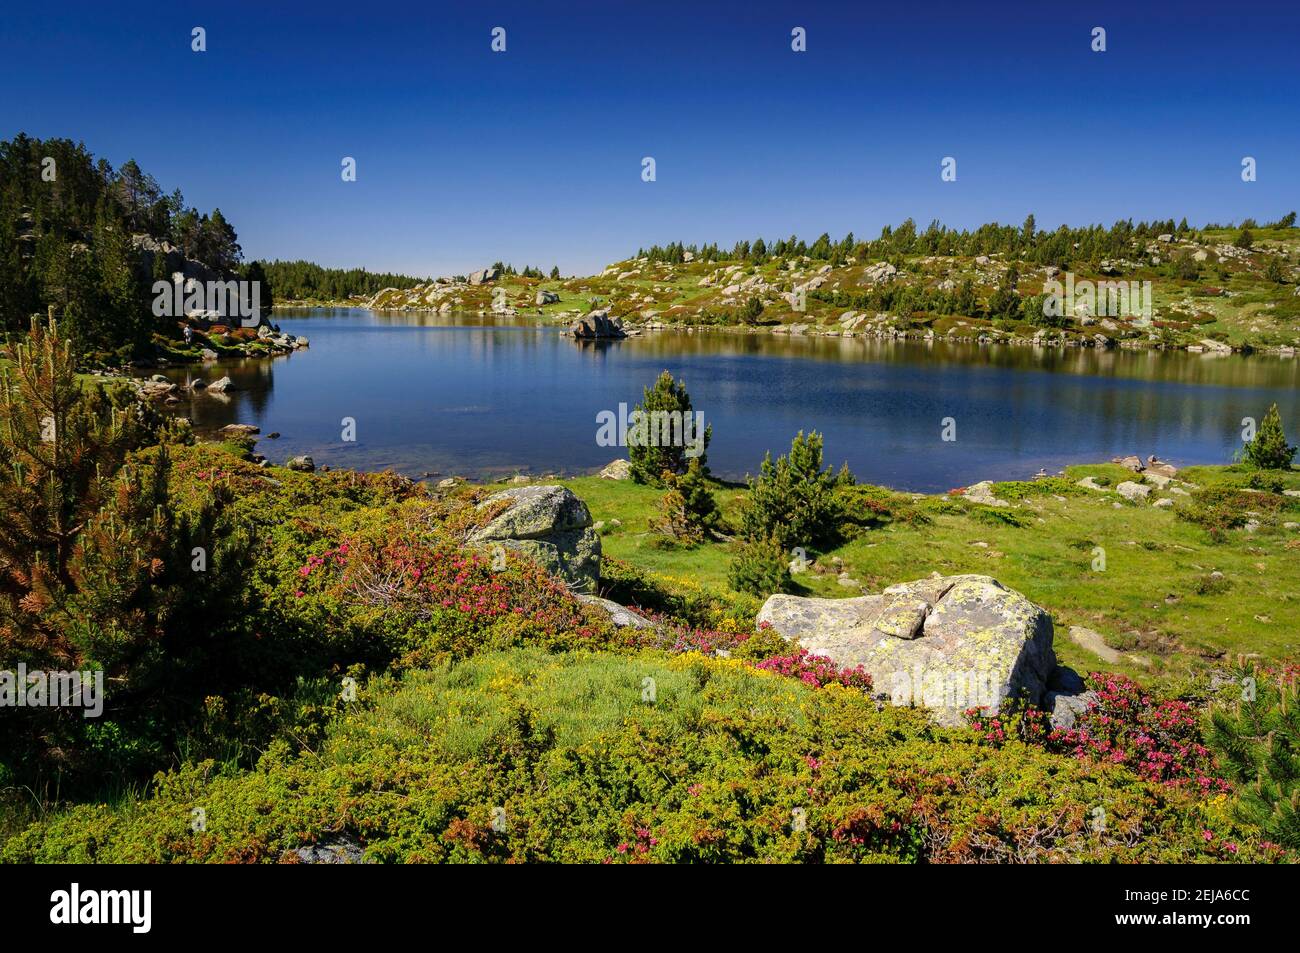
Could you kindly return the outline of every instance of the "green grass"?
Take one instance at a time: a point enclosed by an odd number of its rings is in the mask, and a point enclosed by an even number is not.
[[[1283,521],[1300,521],[1300,513],[1284,510],[1254,533],[1234,529],[1218,544],[1198,525],[1178,518],[1174,510],[1124,502],[1116,494],[1075,489],[1067,494],[1027,492],[1008,510],[1019,526],[981,519],[987,508],[929,496],[916,506],[930,520],[896,521],[819,556],[813,570],[794,577],[809,594],[831,598],[860,594],[839,584],[832,556],[869,592],[931,574],[980,573],[990,575],[1048,609],[1056,622],[1058,656],[1081,670],[1109,668],[1135,675],[1186,675],[1244,653],[1272,659],[1295,654],[1300,644],[1300,531],[1284,529]],[[588,503],[595,520],[601,520],[604,551],[649,572],[668,589],[685,595],[703,590],[731,600],[725,574],[734,545],[715,541],[694,548],[663,549],[647,526],[661,492],[629,482],[584,478],[564,482]],[[1118,666],[1109,666],[1068,639],[1071,624],[1098,630],[1112,645],[1149,664],[1125,657]],[[1201,486],[1248,486],[1250,471],[1237,467],[1195,467],[1179,476]],[[1142,477],[1111,463],[1068,468],[1069,484],[1088,475],[1111,486]],[[733,518],[747,491],[730,489],[716,494],[725,514]],[[1299,470],[1280,475],[1285,486],[1300,488]],[[1098,548],[1104,551],[1105,570],[1093,570]],[[1150,500],[1172,495],[1153,490]],[[1171,496],[1183,507],[1190,498]]]
[[[585,477],[561,481],[588,504],[594,519],[606,523],[600,530],[603,552],[649,571],[672,590],[683,593],[695,588],[709,589],[729,597],[733,595],[726,584],[730,545],[714,543],[692,548],[663,547],[661,536],[650,533],[648,524],[657,515],[656,506],[666,491],[625,481]],[[725,518],[733,517],[747,491],[715,487],[715,498]],[[611,525],[616,519],[622,526]]]

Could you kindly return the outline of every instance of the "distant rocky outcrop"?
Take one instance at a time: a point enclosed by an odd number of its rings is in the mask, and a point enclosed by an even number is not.
[[[500,278],[500,269],[494,266],[491,266],[472,273],[468,277],[468,283],[471,285],[481,285]]]
[[[601,470],[598,475],[600,478],[620,481],[632,479],[632,470],[630,461],[626,459],[620,458],[612,461]]]
[[[590,312],[575,322],[570,329],[572,336],[578,339],[610,339],[623,338],[627,336],[620,318],[609,318],[608,309],[598,309]]]
[[[575,592],[594,593],[600,578],[601,545],[599,536],[592,527],[592,517],[585,503],[565,487],[554,485],[534,485],[507,489],[490,497],[480,505],[480,509],[489,509],[505,501],[509,505],[469,537],[472,545],[489,548],[496,544],[521,553],[537,562],[562,580]]]
[[[959,575],[924,579],[889,587],[880,594],[844,599],[807,598],[780,594],[769,597],[756,618],[814,654],[826,656],[843,666],[863,666],[872,676],[876,690],[889,696],[893,704],[926,706],[942,724],[961,724],[964,709],[983,706],[994,712],[1008,697],[1022,696],[1034,704],[1055,708],[1059,696],[1069,696],[1069,670],[1058,669],[1054,653],[1052,620],[1047,612],[988,576]]]

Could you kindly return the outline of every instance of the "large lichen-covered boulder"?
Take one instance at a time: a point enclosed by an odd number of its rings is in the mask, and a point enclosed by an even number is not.
[[[924,579],[887,588],[880,594],[840,600],[774,595],[763,606],[757,619],[814,654],[827,656],[842,666],[861,666],[871,674],[877,691],[888,695],[894,704],[925,706],[944,724],[960,723],[964,709],[982,706],[994,712],[1009,696],[1022,696],[1035,704],[1043,704],[1055,666],[1052,620],[1045,611],[986,575],[961,575]]]
[[[599,581],[601,549],[599,536],[592,527],[592,517],[585,503],[565,487],[552,485],[513,487],[491,496],[480,505],[480,509],[494,508],[504,502],[509,504],[469,537],[471,544],[488,547],[495,544],[526,555],[560,578],[573,590],[579,592],[594,592]]]

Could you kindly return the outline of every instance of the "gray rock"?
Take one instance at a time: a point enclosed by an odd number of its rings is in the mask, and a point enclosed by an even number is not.
[[[490,281],[496,280],[500,275],[500,270],[493,266],[476,271],[468,276],[468,283],[471,285],[480,285]]]
[[[209,384],[208,389],[210,392],[221,393],[237,389],[229,376],[225,376]]]
[[[601,549],[600,537],[592,527],[592,519],[586,504],[565,487],[552,485],[535,485],[507,489],[490,497],[478,506],[481,510],[508,505],[483,527],[470,535],[471,544],[482,546],[498,543],[533,559],[577,592],[593,593],[599,581]]]
[[[246,424],[230,424],[221,428],[219,432],[226,435],[235,436],[250,436],[260,434],[260,428],[254,425]]]
[[[993,481],[983,481],[967,488],[964,495],[966,499],[979,504],[1001,507],[1005,507],[1010,505],[1007,501],[997,498],[992,491]]]
[[[983,706],[995,712],[1007,696],[1023,695],[1033,704],[1042,704],[1051,674],[1056,668],[1050,615],[988,576],[962,575],[926,579],[890,587],[882,594],[839,600],[773,595],[763,606],[757,618],[814,654],[827,656],[843,667],[861,665],[871,674],[877,691],[888,693],[894,704],[925,706],[943,724],[958,724],[967,707]],[[923,615],[918,633],[915,627],[916,615]]]
[[[577,597],[580,601],[597,606],[606,612],[616,628],[630,627],[640,629],[651,629],[656,627],[654,622],[611,600],[588,594],[578,594]]]
[[[560,301],[560,296],[554,292],[546,290],[540,290],[536,292],[535,302],[536,306],[544,306],[552,303],[556,303]]]
[[[600,471],[599,476],[601,478],[621,481],[631,479],[632,473],[630,461],[622,458],[613,461],[607,465]]]
[[[1121,496],[1134,502],[1143,502],[1151,492],[1151,487],[1146,485],[1136,483],[1129,481],[1123,481],[1115,489]]]
[[[1079,716],[1085,713],[1099,698],[1096,692],[1069,693],[1052,691],[1047,693],[1042,707],[1049,713],[1052,728],[1067,730],[1074,727]]]
[[[1082,626],[1071,626],[1069,630],[1069,636],[1072,641],[1096,655],[1104,661],[1110,664],[1117,664],[1120,660],[1120,653],[1108,645],[1101,634]]]
[[[308,455],[296,456],[287,461],[286,466],[288,469],[301,472],[314,472],[316,468],[313,458]]]
[[[917,638],[922,635],[925,621],[932,607],[931,603],[923,599],[901,595],[892,598],[883,607],[881,613],[873,623],[875,630],[883,634],[909,640]]]
[[[570,332],[574,338],[589,340],[596,339],[625,338],[626,334],[619,319],[610,319],[607,309],[598,309],[590,312],[571,325]]]
[[[346,838],[342,838],[296,849],[293,852],[301,863],[314,864],[356,864],[365,863],[364,850],[358,843]]]

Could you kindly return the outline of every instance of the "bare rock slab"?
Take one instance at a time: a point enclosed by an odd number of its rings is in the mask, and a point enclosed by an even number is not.
[[[871,674],[877,691],[888,694],[893,704],[925,706],[944,724],[960,723],[965,708],[983,706],[994,712],[1008,697],[1022,696],[1037,706],[1044,703],[1055,664],[1052,620],[1046,611],[986,575],[960,575],[925,579],[889,587],[881,594],[841,600],[774,595],[763,605],[757,619],[814,654],[827,656],[841,666],[861,666]]]

